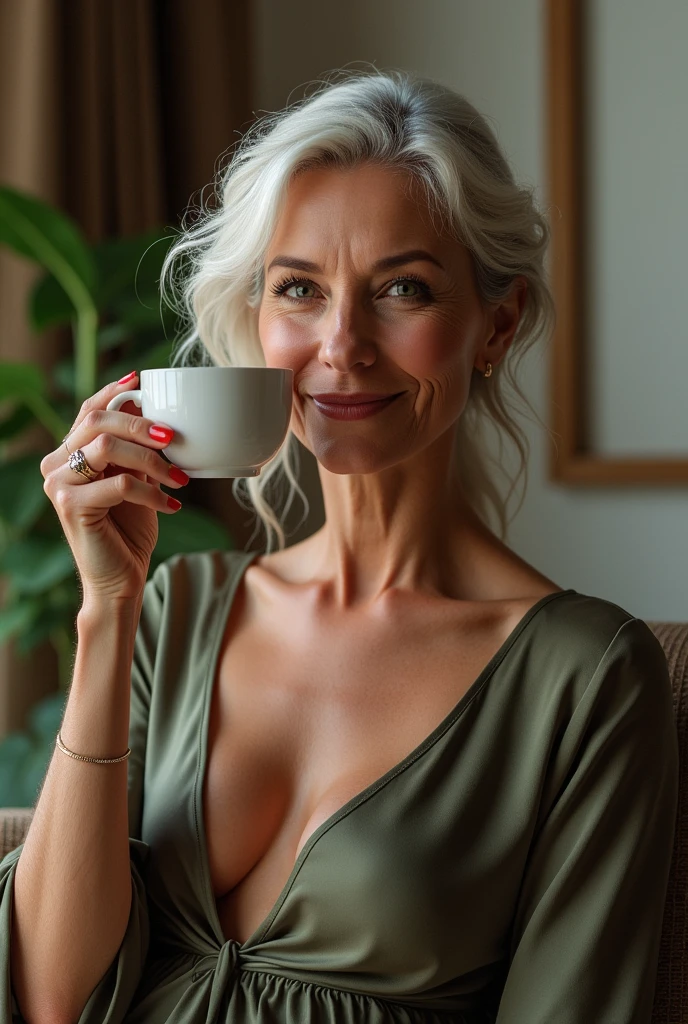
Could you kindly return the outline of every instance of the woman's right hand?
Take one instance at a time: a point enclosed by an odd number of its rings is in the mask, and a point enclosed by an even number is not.
[[[159,485],[180,487],[189,480],[184,473],[164,460],[158,452],[171,442],[173,432],[155,437],[148,433],[155,421],[145,419],[133,402],[125,403],[134,413],[106,409],[107,404],[116,394],[136,386],[137,379],[135,375],[122,383],[111,383],[83,403],[67,440],[70,453],[82,448],[87,463],[100,475],[91,482],[69,467],[64,443],[43,458],[40,467],[44,480],[44,489],[55,508],[74,557],[81,581],[84,601],[139,599],[143,591],[158,534],[157,511],[173,514],[181,505],[172,498],[173,508]],[[174,469],[182,479],[176,480],[169,474]]]

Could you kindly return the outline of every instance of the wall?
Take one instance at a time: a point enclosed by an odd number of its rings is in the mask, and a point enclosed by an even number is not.
[[[537,186],[539,198],[546,203],[544,0],[426,0],[422,5],[404,0],[349,0],[344,4],[301,0],[297,8],[280,0],[255,0],[253,30],[255,111],[279,109],[292,93],[297,98],[304,84],[334,68],[363,61],[380,67],[402,67],[436,79],[463,93],[490,119],[518,179]],[[509,544],[517,553],[563,586],[612,600],[642,619],[688,620],[688,488],[581,488],[564,486],[546,479],[551,440],[544,428],[527,421],[523,424],[531,441],[528,493],[510,532]],[[542,346],[523,363],[522,386],[543,420],[548,421],[549,351]],[[688,379],[688,348],[682,344],[683,380]],[[681,372],[674,362],[666,371]],[[646,394],[637,394],[637,401],[646,402]]]

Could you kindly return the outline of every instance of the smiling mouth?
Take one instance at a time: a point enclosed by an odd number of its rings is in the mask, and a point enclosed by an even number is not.
[[[403,392],[372,401],[344,403],[338,402],[327,402],[321,401],[311,396],[314,405],[322,414],[332,419],[347,420],[358,420],[382,411],[393,403]]]
[[[336,404],[347,405],[365,404],[397,397],[399,393],[388,393],[384,394],[366,393],[352,393],[348,396],[347,393],[323,393],[321,394],[315,393],[309,396],[321,404],[336,405]]]

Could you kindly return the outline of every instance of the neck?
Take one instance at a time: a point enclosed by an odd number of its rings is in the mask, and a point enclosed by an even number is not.
[[[342,608],[376,603],[390,589],[457,597],[478,592],[481,569],[501,544],[464,499],[453,454],[453,432],[448,433],[431,450],[425,449],[401,463],[375,473],[339,474],[328,471],[318,462],[326,519],[325,525],[309,539],[309,576],[326,582],[330,600]]]

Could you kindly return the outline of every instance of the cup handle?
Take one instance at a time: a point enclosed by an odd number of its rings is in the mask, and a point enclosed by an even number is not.
[[[123,392],[115,396],[106,406],[106,410],[118,410],[126,401],[133,401],[138,408],[141,408],[142,402],[141,397],[142,393],[140,389]]]

